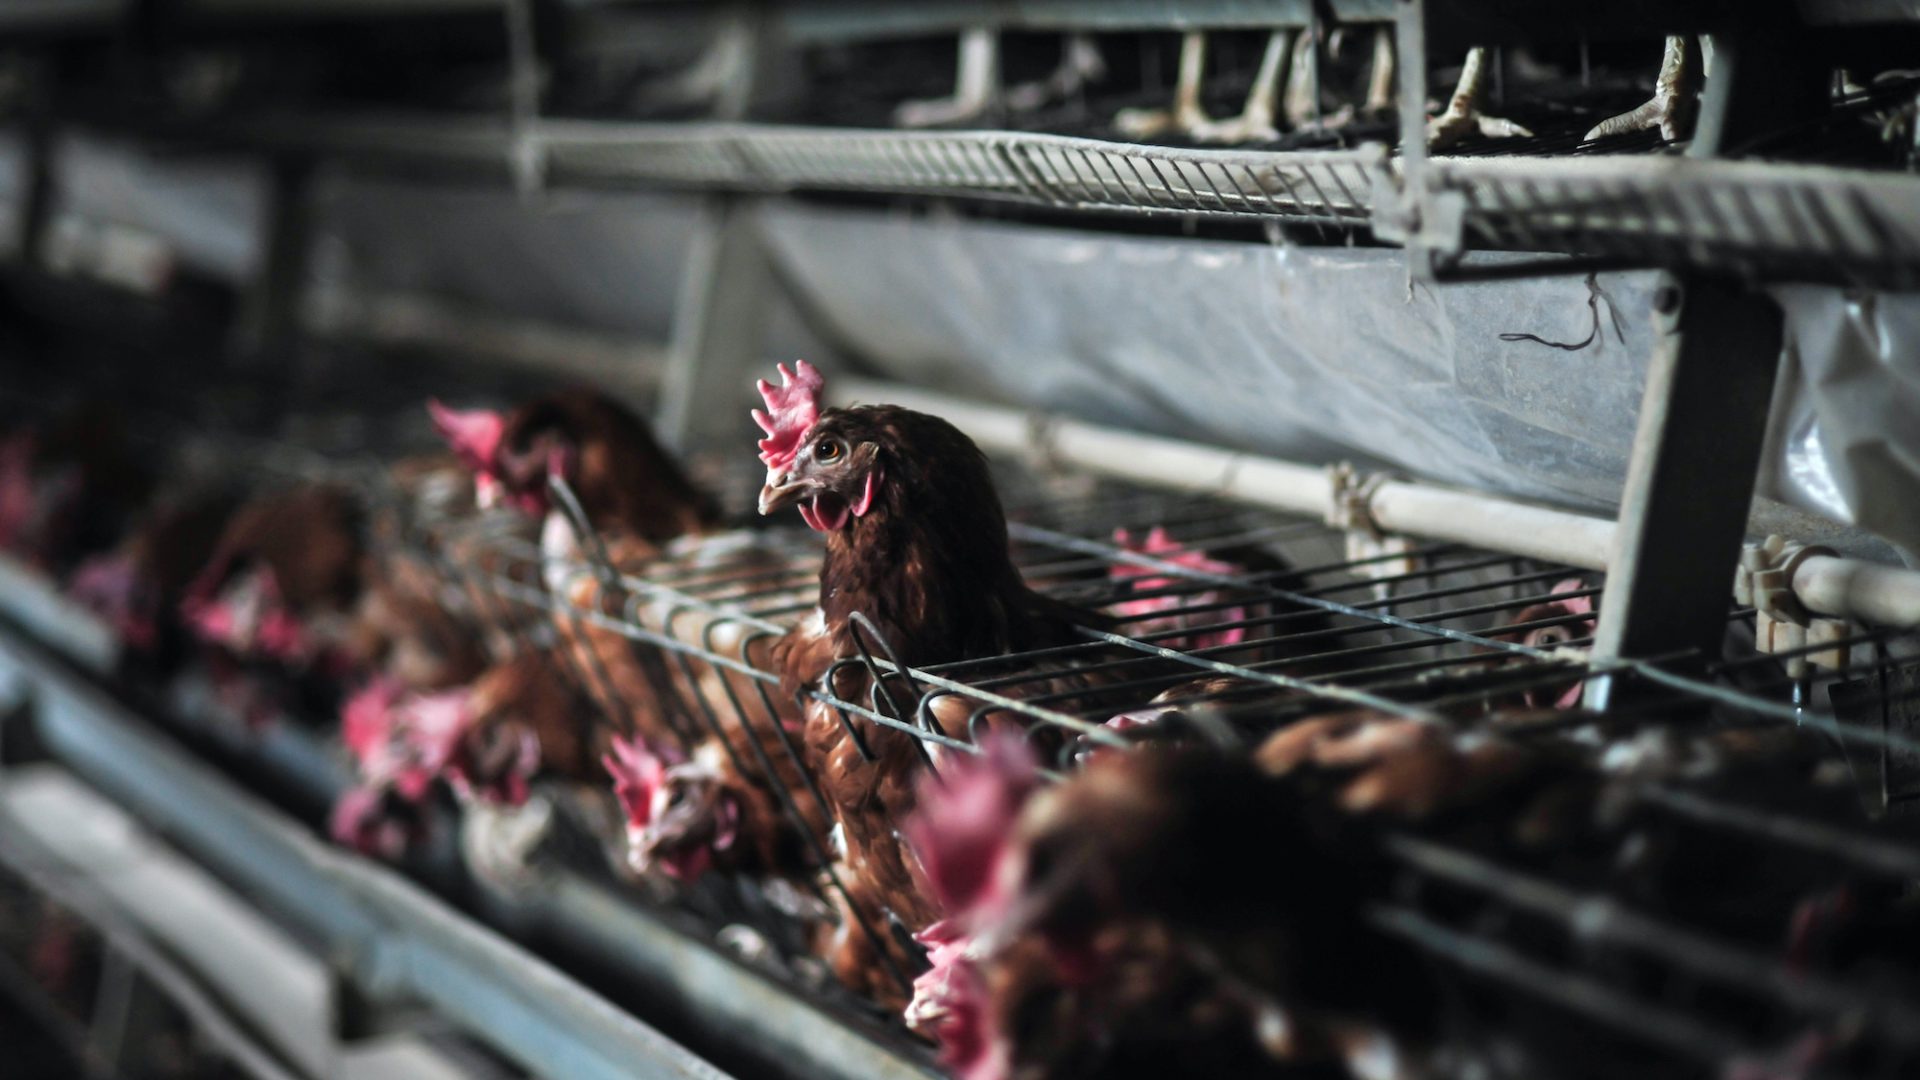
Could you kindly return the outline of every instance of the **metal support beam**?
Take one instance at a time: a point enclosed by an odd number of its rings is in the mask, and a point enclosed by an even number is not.
[[[1394,27],[1400,153],[1398,173],[1384,165],[1374,170],[1373,230],[1380,239],[1401,243],[1406,249],[1410,268],[1417,277],[1427,278],[1430,255],[1420,235],[1428,174],[1428,156],[1425,135],[1426,100],[1428,73],[1424,0],[1406,0],[1398,6]]]
[[[656,426],[661,438],[669,445],[683,450],[705,439],[739,434],[745,410],[724,407],[740,396],[745,372],[763,359],[765,317],[773,276],[754,201],[717,195],[706,202],[685,264]]]
[[[1628,471],[1594,650],[1595,659],[1660,657],[1690,651],[1702,660],[1717,655],[1724,633],[1732,580],[1758,466],[1781,348],[1783,316],[1777,304],[1765,295],[1726,280],[1668,275],[1656,293],[1656,325],[1662,337],[1649,371]],[[1587,705],[1604,709],[1615,694],[1611,678],[1588,681]]]
[[[655,422],[658,434],[668,445],[684,452],[702,440],[739,434],[742,413],[725,406],[739,398],[744,373],[764,359],[765,313],[774,280],[753,200],[749,197],[718,194],[707,197],[687,257],[676,302],[672,338]],[[743,120],[760,88],[780,81],[773,68],[781,51],[768,40],[774,28],[764,14],[747,5],[734,5],[719,31],[729,71],[712,104],[714,120]]]
[[[1739,29],[1715,34],[1699,53],[1711,52],[1711,63],[1702,92],[1700,113],[1687,156],[1698,158],[1719,157],[1738,150],[1746,142],[1799,121],[1816,119],[1829,109],[1831,69],[1814,56],[1808,35],[1788,13],[1780,12],[1771,17],[1759,12]],[[1706,61],[1703,54],[1689,60]]]
[[[236,327],[235,354],[245,363],[265,357],[283,357],[298,336],[299,310],[305,282],[311,238],[311,192],[314,162],[305,156],[287,156],[272,160],[263,255]]]
[[[24,192],[18,219],[17,254],[20,262],[31,269],[44,266],[44,253],[56,191],[55,173],[53,161],[56,141],[54,124],[45,109],[36,106],[25,126],[25,165]]]
[[[0,669],[23,673],[35,685],[36,721],[53,756],[126,808],[126,812],[230,884],[256,910],[313,947],[365,993],[380,998],[396,994],[421,1001],[451,1024],[536,1075],[574,1080],[617,1080],[637,1076],[676,1080],[724,1080],[726,1075],[520,948],[473,923],[386,869],[340,852],[197,761],[96,684],[6,622],[0,622]],[[174,907],[161,914],[204,917],[202,909]],[[80,837],[118,837],[113,830],[82,831]],[[0,843],[9,837],[0,819]]]

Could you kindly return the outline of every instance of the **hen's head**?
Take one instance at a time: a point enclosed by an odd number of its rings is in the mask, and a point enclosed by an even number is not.
[[[403,797],[392,787],[378,783],[367,783],[347,789],[336,799],[329,816],[329,833],[336,843],[362,854],[391,861],[399,859],[421,831],[422,822],[415,803]]]
[[[181,614],[186,627],[203,642],[225,648],[236,656],[297,664],[313,658],[317,646],[300,618],[285,599],[274,571],[263,563],[253,563],[236,570],[230,564],[214,566],[192,585],[181,603]]]
[[[903,1014],[909,1028],[939,1043],[941,1064],[959,1080],[1000,1080],[1008,1074],[1008,1045],[998,1032],[994,1006],[986,978],[971,951],[971,938],[948,918],[915,935],[915,940],[927,948],[929,969],[914,979],[914,997]]]
[[[939,774],[929,773],[921,778],[916,811],[903,828],[928,882],[950,918],[958,926],[976,930],[1002,915],[1009,901],[1014,855],[1009,842],[1024,807],[1041,783],[1034,750],[1019,736],[995,735],[984,741],[978,755],[959,755]]]
[[[510,419],[495,410],[451,410],[436,399],[427,404],[435,426],[457,456],[475,473],[475,499],[483,508],[504,505],[531,516],[542,516],[549,508],[548,477],[558,475],[572,481],[572,471],[580,453],[577,442],[557,416],[537,410],[523,410]]]
[[[795,505],[809,526],[822,533],[839,534],[862,522],[910,511],[972,538],[977,530],[982,541],[1004,549],[1005,520],[983,456],[973,441],[941,418],[894,406],[819,407],[823,376],[809,364],[799,360],[792,371],[781,365],[782,386],[758,383],[767,410],[754,410],[753,417],[767,435],[758,442],[767,473],[757,506],[764,516]]]
[[[603,762],[614,780],[616,795],[626,815],[629,864],[641,874],[656,866],[676,881],[694,882],[712,866],[716,854],[730,850],[739,835],[740,805],[715,768],[698,761],[670,761],[638,739],[615,739]]]
[[[1137,636],[1159,635],[1168,631],[1220,626],[1183,636],[1160,638],[1156,642],[1177,649],[1197,649],[1238,644],[1246,638],[1246,627],[1229,625],[1247,619],[1247,608],[1239,606],[1220,606],[1227,593],[1214,588],[1189,595],[1146,595],[1166,590],[1183,583],[1138,563],[1117,562],[1109,568],[1110,581],[1127,586],[1130,598],[1118,601],[1109,609],[1113,614],[1132,623],[1131,633]],[[1116,529],[1112,540],[1122,550],[1206,574],[1226,576],[1242,572],[1242,568],[1174,540],[1163,527],[1155,526],[1140,540],[1123,528]]]
[[[815,367],[800,359],[792,371],[780,364],[781,386],[775,387],[763,380],[757,385],[768,409],[752,414],[767,436],[759,441],[760,456],[768,471],[757,508],[766,516],[786,506],[797,505],[804,520],[814,530],[833,534],[872,511],[886,478],[882,446],[860,423],[849,423],[847,410],[820,410],[819,395],[825,381]]]
[[[485,700],[464,687],[451,690],[410,696],[395,709],[410,760],[429,775],[441,777],[460,797],[517,806],[528,798],[530,781],[541,763],[539,744],[532,732],[510,715],[493,710]]]
[[[434,775],[418,761],[403,726],[403,719],[398,710],[404,696],[403,688],[391,679],[379,678],[361,687],[347,698],[342,708],[341,739],[353,760],[363,785],[388,789],[400,799],[417,803],[426,797]]]
[[[1519,612],[1509,625],[1516,626],[1548,620],[1560,620],[1559,624],[1495,635],[1498,640],[1514,641],[1538,649],[1553,650],[1579,639],[1592,637],[1598,624],[1591,595],[1576,595],[1589,591],[1585,582],[1577,577],[1558,582],[1552,589],[1550,599],[1532,605]],[[1580,704],[1584,681],[1576,680],[1528,689],[1521,696],[1526,707],[1568,709]]]

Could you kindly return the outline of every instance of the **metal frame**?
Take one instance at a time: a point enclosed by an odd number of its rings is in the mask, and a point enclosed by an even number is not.
[[[648,187],[729,193],[844,192],[985,200],[1067,212],[1217,218],[1363,230],[1407,246],[1419,273],[1452,279],[1483,273],[1461,257],[1471,248],[1577,254],[1614,267],[1657,266],[1780,281],[1813,281],[1904,288],[1920,280],[1920,179],[1893,171],[1644,155],[1428,158],[1422,147],[1396,158],[1379,149],[1277,152],[1185,149],[1020,132],[877,131],[726,123],[661,124],[541,119],[519,129],[494,121],[388,117],[277,117],[223,124],[218,130],[143,129],[147,137],[188,139],[232,148],[316,154],[365,169],[510,179],[530,147],[537,148],[546,187]],[[1529,268],[1532,274],[1585,273],[1588,263],[1558,261]]]
[[[1707,713],[1745,723],[1814,725],[1847,745],[1910,750],[1920,745],[1896,732],[1843,726],[1810,699],[1783,700],[1796,680],[1774,666],[1791,654],[1749,656],[1688,675],[1649,661],[1578,662],[1587,615],[1565,614],[1504,626],[1514,611],[1538,601],[1599,594],[1597,585],[1553,593],[1570,570],[1438,543],[1356,559],[1344,552],[1345,535],[1318,522],[1280,519],[1202,497],[1113,489],[1064,500],[1016,473],[1006,477],[1016,555],[1028,575],[1058,597],[1097,607],[1122,598],[1167,601],[1167,606],[1123,622],[1121,634],[1086,626],[1080,646],[907,669],[890,663],[884,641],[856,660],[878,677],[874,697],[856,702],[813,693],[848,719],[911,733],[930,747],[966,753],[967,733],[934,729],[929,704],[952,695],[1074,735],[1058,765],[1071,769],[1077,747],[1116,740],[1100,719],[1198,674],[1231,673],[1246,679],[1243,692],[1161,703],[1187,711],[1198,737],[1231,742],[1308,712],[1359,707],[1456,725],[1496,724],[1508,737],[1553,740],[1594,717],[1546,712],[1516,722],[1495,711],[1498,702],[1606,674],[1638,684],[1605,723],[1689,727]],[[1570,962],[1557,947],[1499,937],[1497,912],[1524,913],[1563,925],[1588,948],[1633,955],[1684,982],[1710,981],[1799,1016],[1849,1015],[1867,1001],[1870,1030],[1899,1053],[1917,1004],[1896,996],[1869,996],[1847,979],[1789,971],[1779,958],[1656,914],[1627,908],[1601,892],[1430,841],[1406,839],[1389,846],[1414,885],[1372,914],[1377,926],[1482,979],[1549,996],[1628,1037],[1696,1055],[1756,1049],[1711,1009],[1698,1015]],[[814,561],[806,545],[779,546],[775,566],[708,566],[688,576],[666,564],[604,587],[592,608],[574,608],[533,586],[517,568],[546,565],[526,540],[488,538],[488,521],[437,523],[419,538],[482,540],[497,561],[487,573],[457,572],[480,617],[507,618],[514,633],[529,627],[512,613],[609,631],[666,657],[727,667],[767,687],[777,680],[714,648],[713,629],[728,622],[755,633],[775,633],[810,607]],[[262,885],[275,906],[305,884],[232,841],[224,807],[173,806],[172,761],[123,744],[125,732],[66,716],[68,706],[47,701],[54,748],[114,790],[142,789],[134,805],[179,834],[218,869],[243,864],[279,883]],[[1874,873],[1910,874],[1920,863],[1920,849],[1902,837],[1874,835],[1763,807],[1656,786],[1639,796],[1650,807],[1703,828],[1819,851]],[[549,928],[588,948],[620,939],[631,907],[565,873],[549,888],[515,901]],[[1108,535],[1115,525],[1165,524],[1196,548],[1277,547],[1294,556],[1294,568],[1215,573],[1120,549]],[[1111,665],[1118,695],[1097,701],[1035,695],[1039,673],[1062,666]],[[663,972],[695,966],[708,975],[730,967],[656,929],[618,954]],[[1851,634],[1847,674],[1888,670],[1888,648],[1912,649],[1917,639],[1889,629]],[[695,724],[752,723],[773,704],[732,699],[695,707]],[[1430,909],[1418,900],[1427,886],[1474,890],[1485,898],[1483,913]],[[1559,628],[1564,639],[1549,650],[1507,640],[1519,632]],[[1243,641],[1193,648],[1195,636],[1236,628],[1248,631]],[[800,1041],[818,1017],[775,1028],[778,1037]],[[609,567],[575,563],[570,570],[604,581]],[[762,1009],[761,998],[741,997],[729,1017]],[[1753,612],[1722,608],[1722,618],[1744,626]],[[1132,564],[1148,573],[1118,582],[1113,569]],[[349,970],[388,970],[360,955]],[[774,728],[765,752],[783,753]]]
[[[267,909],[322,945],[347,977],[376,999],[401,994],[423,1000],[468,1032],[534,1072],[555,1077],[626,1077],[643,1064],[652,1075],[717,1080],[724,1075],[517,947],[460,919],[441,903],[390,872],[338,853],[154,733],[139,717],[8,623],[0,624],[0,658],[31,685],[41,739],[56,756],[229,881],[238,882]]]
[[[1659,343],[1648,376],[1609,564],[1613,583],[1594,649],[1597,658],[1694,656],[1700,664],[1719,654],[1730,571],[1737,561],[1762,452],[1785,320],[1777,303],[1762,293],[1717,280],[1668,276],[1656,292]],[[1587,689],[1589,707],[1607,709],[1614,680],[1600,679]]]
[[[871,698],[847,701],[816,687],[806,692],[852,725],[868,724],[914,735],[931,752],[970,752],[970,733],[937,727],[932,706],[943,698],[963,698],[981,716],[1007,712],[1068,736],[1054,765],[1068,770],[1088,746],[1123,741],[1101,720],[1201,674],[1233,674],[1238,688],[1160,701],[1156,708],[1179,709],[1193,736],[1232,746],[1303,714],[1357,708],[1467,728],[1487,724],[1511,738],[1554,740],[1587,725],[1695,730],[1709,714],[1725,723],[1811,725],[1850,746],[1915,749],[1920,743],[1894,732],[1845,727],[1802,696],[1792,705],[1774,696],[1799,683],[1776,667],[1835,644],[1721,662],[1693,672],[1645,660],[1576,661],[1587,616],[1569,613],[1502,626],[1502,615],[1537,602],[1600,594],[1598,586],[1552,592],[1570,571],[1444,545],[1260,572],[1200,570],[1121,549],[1104,535],[1115,524],[1169,523],[1192,546],[1337,544],[1340,536],[1319,524],[1262,518],[1207,499],[1122,491],[1075,501],[1026,492],[1012,500],[1011,533],[1023,571],[1057,597],[1097,607],[1123,596],[1170,601],[1169,607],[1122,622],[1120,634],[1084,625],[1079,645],[911,668],[894,664],[884,640],[845,664],[865,666],[875,678]],[[1920,1003],[1833,975],[1794,971],[1784,958],[1652,911],[1636,910],[1594,888],[1499,864],[1445,844],[1402,837],[1388,851],[1409,876],[1408,899],[1373,911],[1374,924],[1446,962],[1522,992],[1542,994],[1630,1038],[1685,1057],[1715,1061],[1765,1050],[1714,1005],[1692,1014],[1633,980],[1621,986],[1538,941],[1502,939],[1495,911],[1545,917],[1590,948],[1635,955],[1687,985],[1709,982],[1794,1016],[1861,1017],[1893,1054],[1915,1054],[1911,1024]],[[588,608],[572,608],[500,567],[478,584],[506,603],[626,637],[637,649],[722,667],[770,686],[778,678],[712,646],[716,625],[774,634],[811,607],[806,583],[812,560],[790,555],[778,570],[709,568],[693,580],[669,562],[620,579]],[[1648,806],[1702,830],[1821,852],[1875,873],[1907,874],[1920,863],[1920,848],[1902,836],[1872,834],[1799,815],[1655,784],[1638,796]],[[1499,703],[1602,676],[1633,684],[1604,720],[1583,712],[1506,714]],[[753,705],[733,697],[688,706],[709,725],[747,723],[782,753],[772,700]],[[1912,650],[1917,639],[1898,630],[1868,630],[1845,638],[1847,676],[1886,670],[1888,646]],[[1049,676],[1066,668],[1113,672],[1105,694],[1047,693]],[[1417,899],[1429,888],[1470,889],[1485,900],[1472,914],[1428,908]],[[1513,636],[1550,627],[1571,637],[1552,650],[1516,642]],[[1110,579],[1125,564],[1147,570],[1146,589],[1129,594]],[[1197,637],[1232,628],[1249,632],[1242,642],[1194,647]],[[532,566],[546,563],[521,541],[493,551]],[[1754,612],[1723,605],[1721,626],[1749,625]],[[578,565],[571,572],[603,577],[610,568]]]

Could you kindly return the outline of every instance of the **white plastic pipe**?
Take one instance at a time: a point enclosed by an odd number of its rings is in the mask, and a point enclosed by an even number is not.
[[[1806,558],[1795,572],[1791,586],[1803,605],[1813,612],[1888,626],[1920,626],[1920,572],[1852,559],[1816,555]]]
[[[1145,435],[970,401],[945,394],[884,382],[840,378],[829,384],[835,403],[892,403],[947,418],[986,450],[1074,466],[1094,473],[1166,488],[1207,494],[1323,519],[1333,507],[1334,481],[1331,470],[1242,453],[1186,441]],[[1384,530],[1486,548],[1594,570],[1606,569],[1615,529],[1615,521],[1485,494],[1412,481],[1388,480],[1378,484],[1368,503],[1373,520]],[[1886,626],[1920,627],[1920,572],[1851,559],[1816,555],[1802,562],[1791,585],[1809,611]]]
[[[1331,503],[1333,484],[1329,470],[1246,454],[1186,441],[1146,435],[1064,419],[1038,416],[897,384],[838,378],[828,386],[837,404],[886,402],[943,417],[966,433],[985,450],[1078,467],[1094,473],[1177,490],[1201,492],[1314,517],[1324,517]]]
[[[1605,569],[1615,529],[1614,521],[1476,493],[1404,481],[1388,481],[1380,486],[1370,500],[1371,515],[1384,530],[1434,538],[1595,570]]]

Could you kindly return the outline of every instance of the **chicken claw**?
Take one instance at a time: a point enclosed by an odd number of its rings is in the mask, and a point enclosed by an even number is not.
[[[985,27],[971,27],[962,31],[959,40],[959,56],[955,92],[948,98],[905,102],[895,110],[894,119],[896,125],[903,128],[925,128],[979,121],[997,106],[1000,100],[1000,45],[997,32]]]
[[[1210,122],[1201,105],[1200,94],[1206,54],[1206,34],[1201,31],[1189,31],[1183,36],[1173,105],[1168,109],[1125,109],[1116,114],[1113,123],[1119,134],[1131,139],[1150,139],[1173,132],[1188,132]]]
[[[1698,90],[1687,55],[1687,39],[1683,36],[1668,36],[1653,98],[1632,110],[1603,121],[1584,135],[1586,141],[1644,130],[1658,128],[1666,140],[1673,141],[1690,134],[1697,105]]]
[[[1488,138],[1524,137],[1533,135],[1532,131],[1510,120],[1486,115],[1480,112],[1479,103],[1483,91],[1488,50],[1482,46],[1470,50],[1454,93],[1445,111],[1427,122],[1427,140],[1430,147],[1437,150],[1453,146],[1468,135],[1476,132]]]

